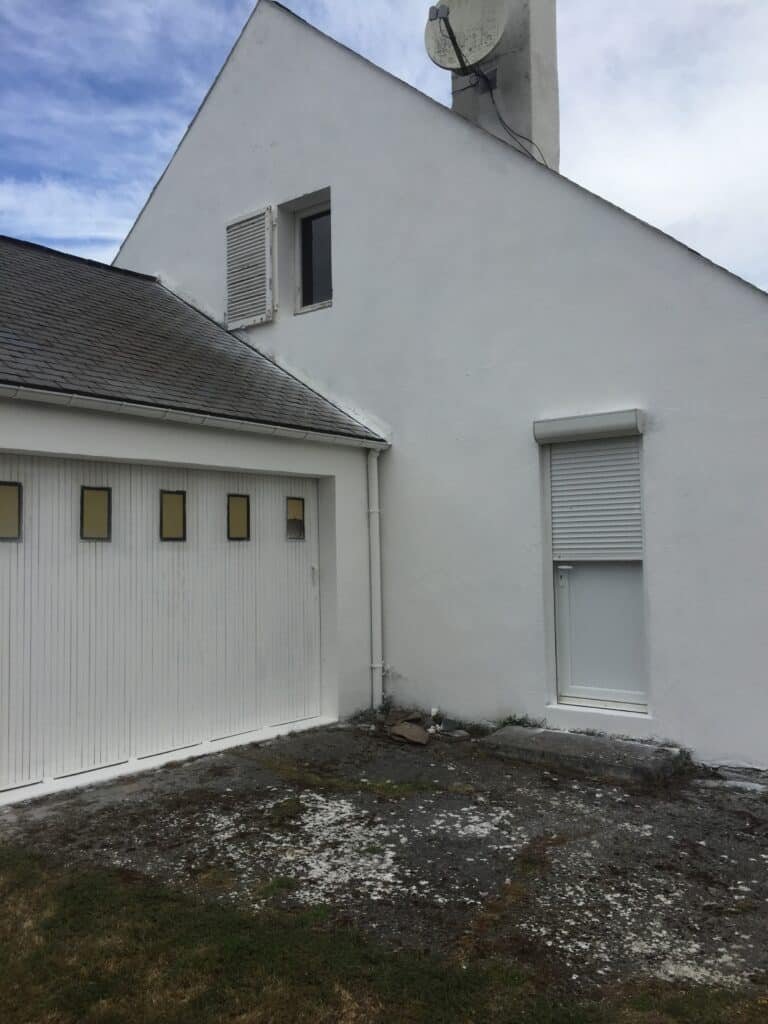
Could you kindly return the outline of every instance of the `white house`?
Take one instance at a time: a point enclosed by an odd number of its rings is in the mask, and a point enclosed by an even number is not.
[[[768,492],[763,446],[768,436],[768,305],[766,295],[558,174],[554,0],[511,1],[480,74],[456,76],[451,112],[360,58],[270,0],[261,0],[110,270],[8,241],[0,249],[9,271],[0,281],[1,505],[3,580],[1,621],[9,656],[0,663],[0,785],[18,799],[74,773],[130,769],[184,748],[192,752],[342,716],[388,695],[475,721],[523,713],[556,726],[674,739],[708,761],[768,766],[767,591],[761,556]],[[162,540],[163,516],[179,542]],[[88,523],[110,539],[81,535]]]

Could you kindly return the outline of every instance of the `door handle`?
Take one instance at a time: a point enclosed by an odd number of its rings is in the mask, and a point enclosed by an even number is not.
[[[574,570],[574,566],[570,565],[558,565],[558,568],[557,566],[558,571],[567,572]]]

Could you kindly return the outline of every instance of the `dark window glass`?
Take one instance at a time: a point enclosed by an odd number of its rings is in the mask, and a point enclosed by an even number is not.
[[[305,513],[304,498],[299,498],[289,497],[287,500],[287,539],[292,540],[305,540]]]
[[[233,541],[250,541],[250,507],[249,496],[230,494],[228,498],[228,540]]]
[[[0,486],[0,541],[15,541],[21,539],[22,517],[22,487],[20,483],[12,482],[2,482]]]
[[[160,491],[160,537],[162,541],[175,541],[180,542],[186,540],[186,492],[180,491],[176,492]]]
[[[81,491],[80,535],[82,540],[105,541],[111,541],[111,488],[97,488],[82,486]]]
[[[321,213],[304,218],[301,222],[301,240],[302,306],[305,307],[332,300],[331,250],[331,211]]]

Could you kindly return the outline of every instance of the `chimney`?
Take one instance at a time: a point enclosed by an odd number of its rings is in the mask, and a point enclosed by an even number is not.
[[[556,12],[556,0],[450,0],[431,11],[427,31],[427,47],[433,60],[441,66],[452,70],[453,110],[518,149],[527,149],[537,159],[558,171],[560,158]],[[462,67],[451,38],[452,32],[468,68],[468,74]],[[519,138],[506,131],[503,121]]]

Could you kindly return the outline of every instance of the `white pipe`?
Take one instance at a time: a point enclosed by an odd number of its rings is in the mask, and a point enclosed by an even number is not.
[[[371,693],[372,707],[377,708],[383,703],[383,673],[384,667],[383,646],[382,609],[381,551],[379,481],[379,450],[370,449],[368,453],[369,545],[370,561],[370,602],[371,624]]]

